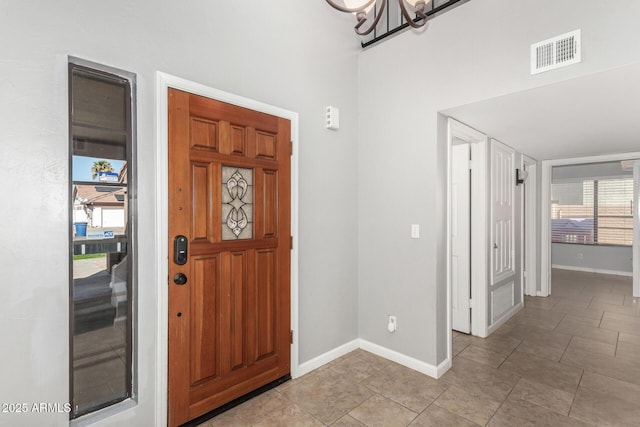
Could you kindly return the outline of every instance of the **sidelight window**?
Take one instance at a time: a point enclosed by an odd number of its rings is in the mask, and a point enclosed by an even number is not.
[[[135,166],[133,136],[133,93],[134,77],[129,74],[102,70],[71,63],[69,69],[70,190],[70,289],[69,296],[70,318],[70,386],[71,418],[76,418],[134,396],[133,346],[135,263]]]

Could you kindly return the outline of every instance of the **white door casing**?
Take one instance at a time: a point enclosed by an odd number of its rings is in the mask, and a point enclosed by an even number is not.
[[[471,335],[486,337],[488,325],[487,304],[487,280],[489,276],[488,231],[488,179],[487,175],[488,155],[488,139],[484,134],[449,117],[448,121],[447,138],[448,165],[447,178],[447,264],[447,302],[448,360],[452,361],[452,282],[451,251],[452,247],[451,236],[453,202],[452,191],[452,166],[453,146],[461,142],[469,145],[471,164],[470,195],[471,199],[470,218],[471,237],[470,241],[471,265],[470,270],[471,302]]]
[[[490,323],[493,324],[515,307],[515,276],[516,272],[515,259],[515,205],[514,201],[515,191],[515,150],[497,141],[491,139],[491,171],[490,236],[491,249],[490,254],[491,264],[490,275]]]
[[[536,213],[537,199],[537,164],[535,160],[527,156],[523,156],[523,168],[529,174],[524,184],[524,195],[523,200],[524,208],[522,211],[524,227],[522,231],[523,239],[522,256],[523,284],[523,295],[537,296],[537,247],[536,242],[538,241],[537,234],[537,217]]]
[[[451,203],[451,267],[452,311],[452,328],[457,331],[465,333],[471,333],[470,305],[471,277],[471,257],[470,246],[471,240],[470,207],[470,171],[469,167],[470,155],[470,147],[468,143],[460,143],[452,146]]]

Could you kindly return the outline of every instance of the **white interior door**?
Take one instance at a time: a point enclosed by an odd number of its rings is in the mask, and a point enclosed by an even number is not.
[[[470,155],[470,148],[468,142],[452,146],[452,170],[451,193],[452,198],[451,227],[451,265],[452,303],[452,328],[457,331],[465,333],[471,333],[470,307],[471,275],[471,254],[470,249],[471,237],[470,214],[470,171],[469,167]]]
[[[494,323],[509,312],[515,305],[516,284],[515,247],[515,205],[514,201],[515,185],[515,150],[495,140],[491,140],[491,211],[490,215],[491,233],[490,231],[492,249],[490,253],[491,260],[490,279],[490,324]]]

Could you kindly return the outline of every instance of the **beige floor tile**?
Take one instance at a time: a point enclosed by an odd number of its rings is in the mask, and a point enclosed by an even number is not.
[[[586,318],[594,320],[600,320],[605,310],[587,308],[585,309],[580,309],[573,307],[566,307],[559,311],[566,315],[570,315],[575,316],[582,318]]]
[[[408,408],[417,413],[421,412],[449,387],[447,383],[439,381],[417,371],[398,365],[394,364],[383,370],[379,374],[368,379],[363,384],[371,390]]]
[[[462,351],[458,356],[469,359],[475,361],[479,363],[485,364],[494,368],[498,368],[503,361],[508,357],[508,354],[495,352],[486,348],[476,346],[471,344]]]
[[[479,425],[435,404],[434,404],[430,406],[415,419],[410,425],[412,427],[475,427]]]
[[[452,357],[454,357],[458,354],[468,346],[470,341],[469,335],[463,334],[452,330]]]
[[[598,373],[613,378],[634,383],[640,385],[640,364],[635,360],[631,360],[608,355],[598,352],[574,351],[574,349],[568,349],[563,356],[560,364],[576,367],[586,371]]]
[[[501,353],[507,355],[511,353],[521,342],[521,340],[508,335],[499,335],[493,334],[487,338],[471,337],[470,336],[469,343],[477,347],[480,347],[497,353]]]
[[[588,388],[605,394],[609,396],[608,399],[620,399],[635,403],[640,405],[640,385],[635,384],[619,380],[599,374],[586,371],[583,376],[580,383],[580,388]]]
[[[519,380],[519,375],[501,371],[468,359],[458,357],[454,359],[451,369],[441,377],[440,381],[482,394],[485,394],[492,399],[498,401],[504,400]]]
[[[579,315],[580,314],[566,314],[565,312],[565,316],[559,325],[561,325],[565,322],[573,324],[582,324],[594,327],[598,327],[600,323],[601,317],[596,319]]]
[[[254,398],[221,414],[210,420],[205,426],[210,427],[240,426],[252,425],[260,421],[267,415],[275,411],[281,410],[291,405],[291,402],[273,389]]]
[[[640,336],[640,317],[633,317],[622,314],[605,312],[599,328]]]
[[[414,420],[418,414],[408,409],[397,403],[378,395],[374,395],[369,399],[353,410],[348,414],[352,417],[368,426],[383,427],[406,426]]]
[[[517,351],[530,354],[553,361],[558,362],[564,353],[568,345],[568,341],[566,344],[549,341],[525,340],[517,349]]]
[[[510,394],[509,399],[525,400],[536,405],[552,410],[563,415],[568,415],[574,398],[574,394],[554,388],[544,384],[522,378]]]
[[[521,324],[532,326],[548,330],[554,330],[561,320],[565,313],[548,311],[550,312],[549,316],[544,316],[544,313],[540,313],[534,316],[530,315],[524,315],[518,318],[518,323]]]
[[[373,359],[366,360],[357,354],[349,353],[348,355],[344,356],[330,364],[329,368],[338,373],[344,375],[349,375],[355,382],[360,382],[372,376],[378,375],[383,368],[388,365],[371,360]]]
[[[500,405],[500,401],[495,400],[489,397],[486,393],[476,392],[456,386],[452,386],[437,399],[434,404],[441,407],[462,417],[481,425],[485,425],[493,415]]]
[[[500,408],[491,420],[487,425],[493,427],[509,427],[542,426],[573,427],[592,425],[560,414],[554,411],[534,404],[524,400],[516,400],[508,399]]]
[[[619,305],[623,305],[624,303],[624,295],[618,294],[611,294],[607,295],[601,295],[595,296],[592,300],[592,302],[597,303],[603,303]]]
[[[557,302],[556,300],[549,297],[547,298],[535,297],[531,297],[527,296],[525,299],[525,307],[531,308],[548,309],[552,309]]]
[[[624,314],[635,317],[640,317],[640,306],[628,306],[611,304],[596,302],[592,302],[589,306],[590,309],[597,310],[604,310],[602,311]]]
[[[254,424],[252,424],[252,427],[321,427],[325,425],[307,413],[298,406],[294,404],[290,404],[290,405],[269,413],[260,420]]]
[[[634,297],[629,295],[625,295],[624,304],[626,306],[636,307],[640,306],[640,298]]]
[[[575,336],[577,337],[573,337],[567,349],[567,352],[572,353],[580,352],[587,357],[595,353],[614,357],[616,349],[616,345],[603,343],[598,341],[587,339]]]
[[[640,418],[640,409],[639,400],[633,401],[617,398],[612,398],[609,393],[585,387],[579,387],[570,414],[571,417],[600,426],[638,426]],[[636,398],[640,400],[640,394],[636,394]]]
[[[621,332],[619,335],[619,342],[626,342],[640,345],[640,336],[639,336],[633,334],[629,334]]]
[[[582,369],[578,368],[571,368],[567,365],[555,362],[522,352],[516,351],[500,366],[499,370],[505,372],[519,375],[527,379],[548,385],[569,393],[574,393],[580,380],[582,373]]]
[[[362,427],[366,426],[365,424],[357,420],[349,415],[345,415],[345,416],[341,418],[333,424],[332,425],[332,426],[337,427]]]
[[[608,330],[583,324],[584,323],[563,320],[555,330],[557,332],[594,340],[609,344],[615,344],[617,341],[617,331]]]
[[[293,381],[287,387],[282,389],[282,394],[288,399],[317,419],[327,424],[334,422],[372,396],[373,392],[360,383],[354,381],[347,376],[336,372],[331,369],[326,369],[321,371],[312,373]]]

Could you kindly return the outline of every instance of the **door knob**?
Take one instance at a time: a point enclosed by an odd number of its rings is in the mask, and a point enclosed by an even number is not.
[[[498,247],[497,243],[494,243],[493,246],[494,249],[498,249]]]
[[[187,283],[188,280],[186,275],[182,273],[177,273],[174,277],[173,279],[175,284],[179,285],[183,285]]]

